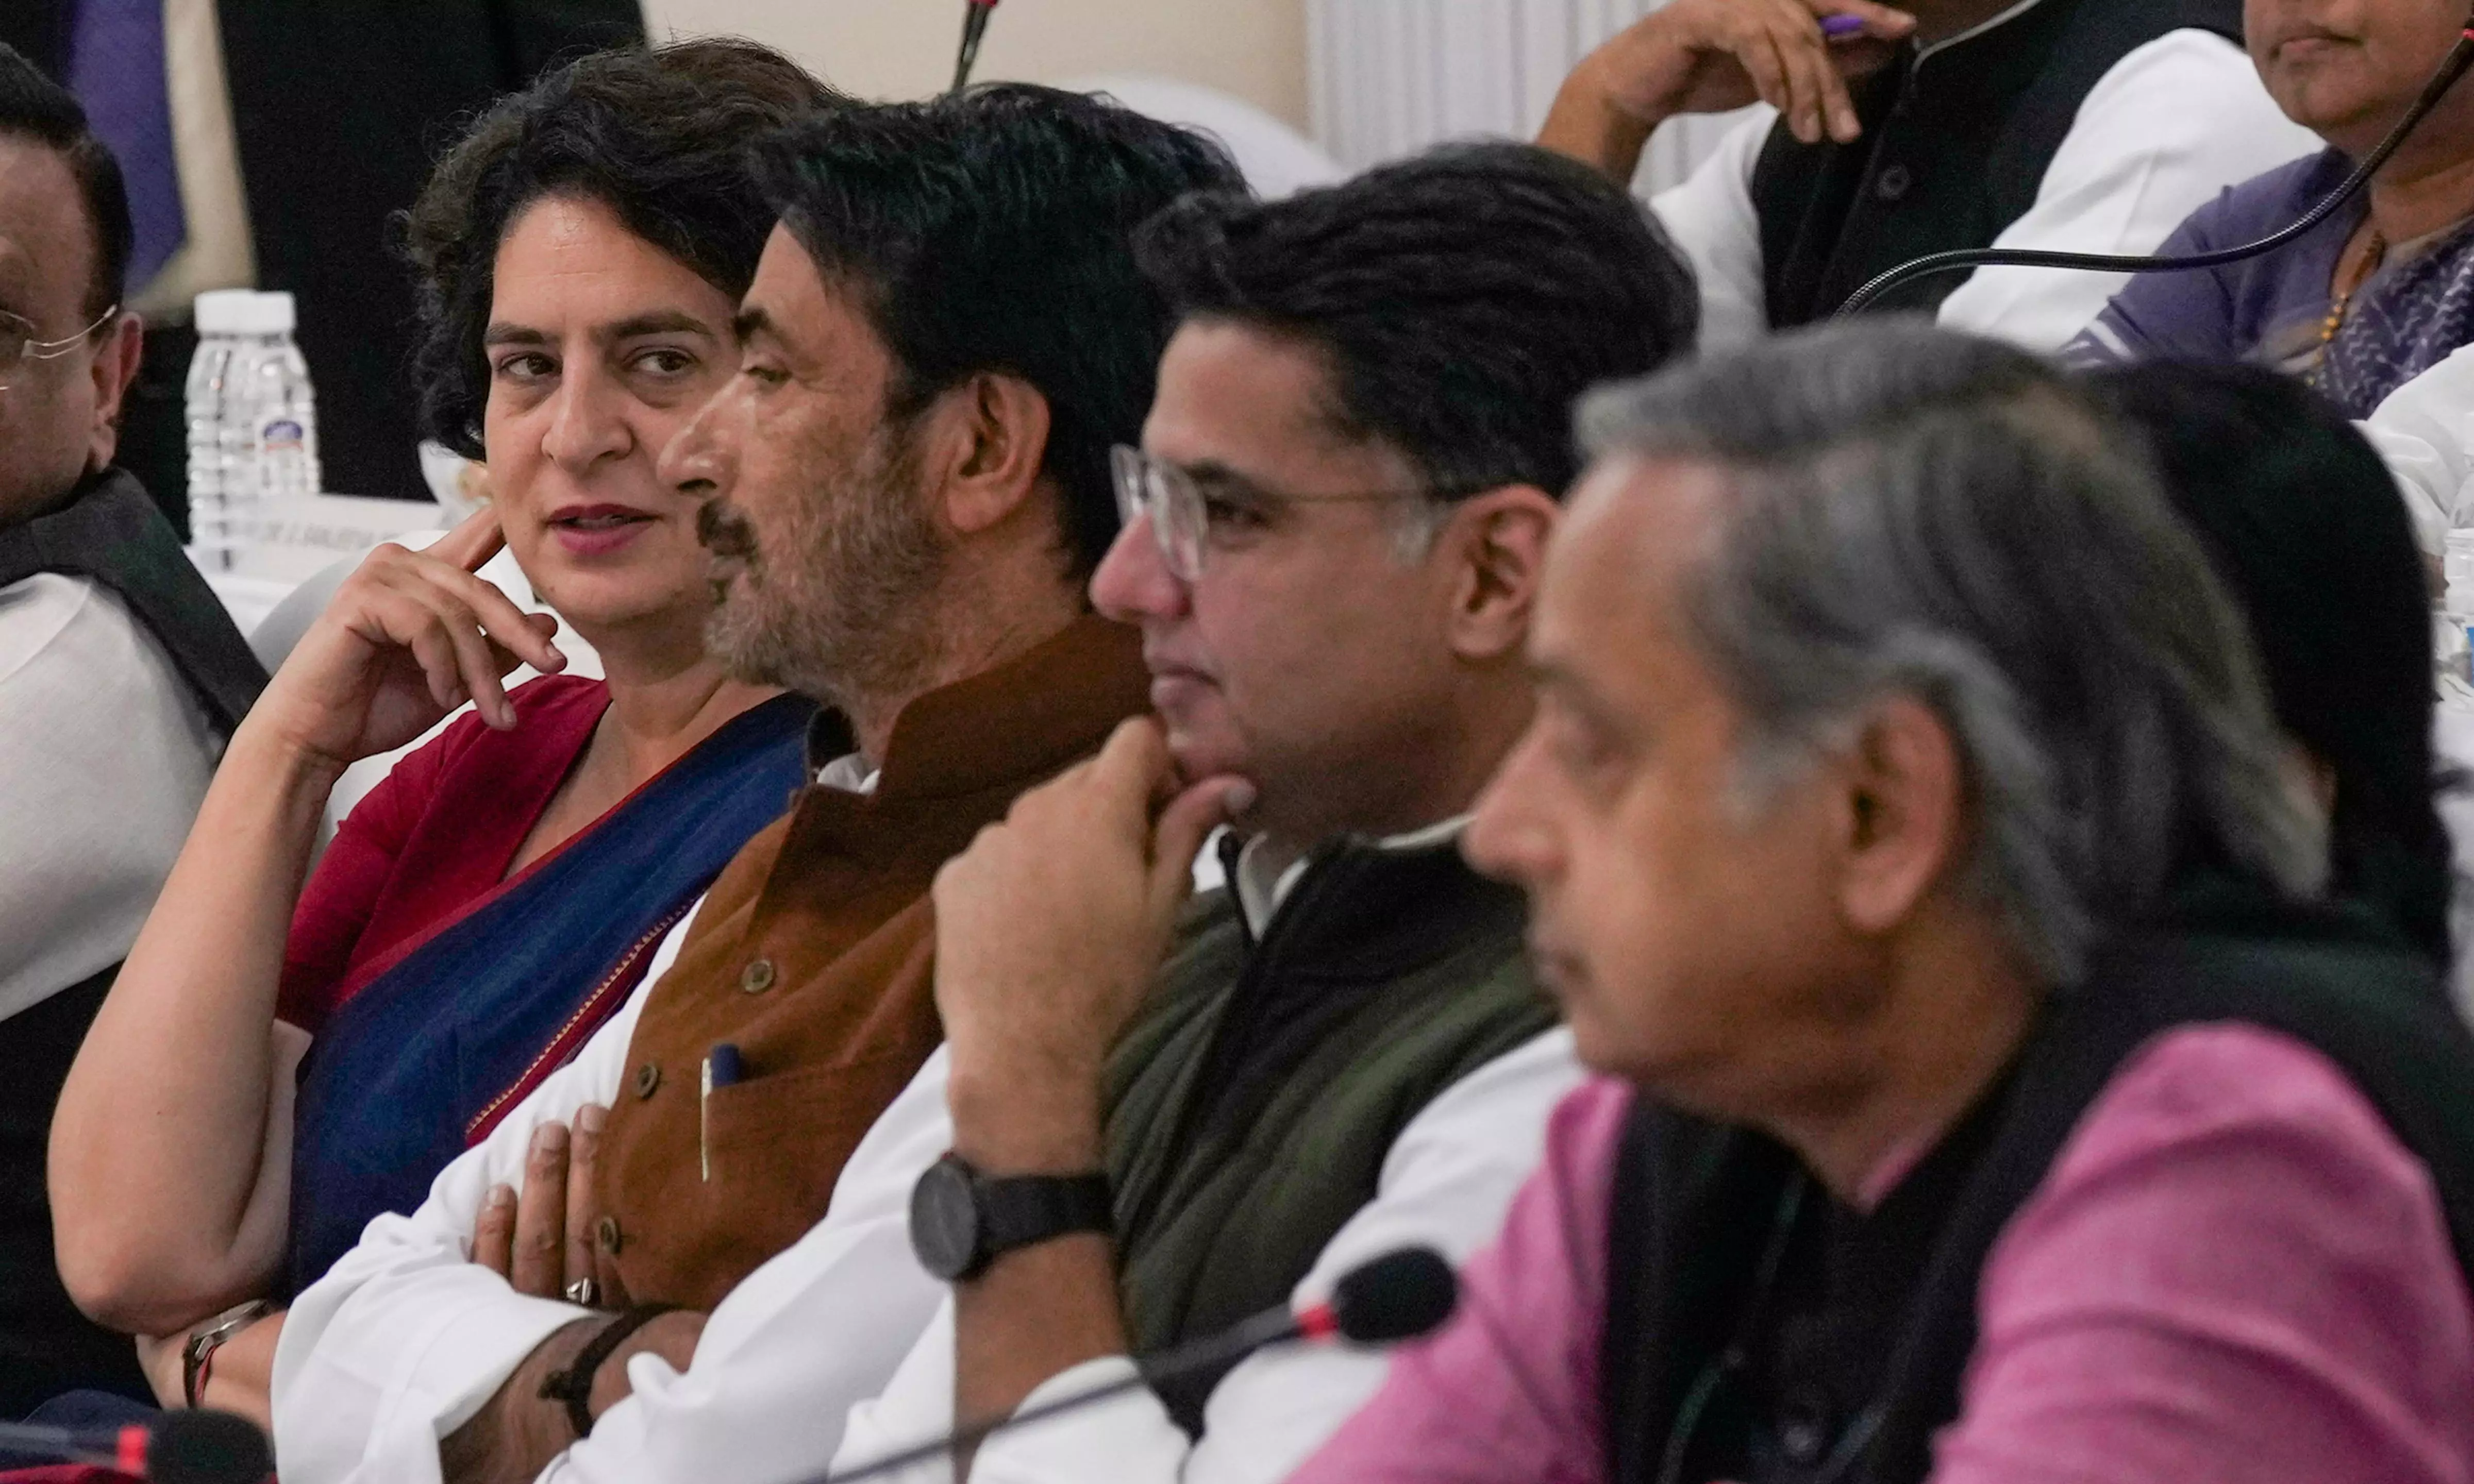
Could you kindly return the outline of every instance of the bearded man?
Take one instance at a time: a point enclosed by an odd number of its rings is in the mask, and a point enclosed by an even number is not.
[[[831,1337],[781,1320],[801,1263],[769,1264],[817,1226],[851,1152],[938,1044],[929,888],[937,870],[1028,788],[1088,754],[1144,704],[1148,682],[1134,632],[1091,614],[1081,586],[1118,527],[1107,449],[1138,434],[1171,321],[1128,246],[1134,226],[1189,190],[1243,190],[1234,165],[1216,144],[1090,97],[1009,85],[923,104],[838,111],[766,144],[760,173],[780,219],[738,319],[741,371],[664,455],[668,477],[713,498],[699,518],[723,600],[712,640],[741,673],[807,693],[829,707],[811,745],[816,780],[728,867],[631,1004],[441,1180],[420,1211],[373,1223],[360,1245],[295,1303],[277,1358],[273,1414],[286,1478],[530,1479],[551,1465],[577,1478],[794,1477],[831,1456],[848,1404],[880,1389],[934,1309],[898,1215],[832,1232],[852,1294]],[[785,1360],[824,1343],[835,1347],[831,1395],[784,1395]]]

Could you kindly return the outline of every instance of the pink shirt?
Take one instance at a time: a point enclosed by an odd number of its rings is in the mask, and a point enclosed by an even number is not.
[[[2189,1027],[2158,1038],[2127,1062],[2071,1136],[2047,1179],[1992,1248],[1978,1292],[1980,1340],[1965,1381],[1960,1418],[1937,1439],[1934,1484],[2202,1484],[2474,1483],[2474,1311],[2427,1173],[2333,1064],[2297,1041],[2244,1024]],[[1626,1085],[1600,1079],[1571,1094],[1553,1116],[1544,1162],[1515,1202],[1499,1239],[1468,1264],[1459,1314],[1441,1333],[1396,1356],[1385,1388],[1296,1477],[1297,1483],[1603,1484],[1598,1370],[1613,1157],[1632,1096]]]

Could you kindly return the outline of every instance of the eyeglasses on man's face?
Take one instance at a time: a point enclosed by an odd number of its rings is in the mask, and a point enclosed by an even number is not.
[[[1419,499],[1449,500],[1492,485],[1460,490],[1399,490],[1303,494],[1271,492],[1235,480],[1204,482],[1177,466],[1123,443],[1111,448],[1112,472],[1121,523],[1127,526],[1148,515],[1162,559],[1172,574],[1186,584],[1200,580],[1211,551],[1225,550],[1272,525],[1283,509],[1299,505],[1393,502]]]
[[[36,363],[59,359],[71,354],[119,315],[121,306],[114,304],[75,335],[56,340],[39,340],[37,327],[26,319],[0,309],[0,392],[18,386]]]

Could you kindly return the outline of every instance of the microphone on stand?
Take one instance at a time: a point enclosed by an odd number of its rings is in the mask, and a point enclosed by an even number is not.
[[[1371,1259],[1340,1278],[1329,1300],[1298,1312],[1283,1306],[1259,1313],[1218,1334],[1163,1352],[1143,1360],[1136,1375],[999,1418],[964,1424],[942,1437],[906,1448],[845,1472],[826,1474],[816,1484],[850,1484],[885,1474],[980,1442],[992,1435],[1083,1408],[1092,1403],[1191,1373],[1224,1369],[1258,1350],[1276,1343],[1339,1339],[1367,1346],[1391,1343],[1429,1333],[1451,1316],[1457,1302],[1457,1278],[1449,1264],[1431,1248],[1402,1248]]]
[[[951,91],[958,92],[965,87],[970,78],[990,15],[999,0],[966,0],[965,17],[956,72]]]
[[[163,1411],[151,1423],[106,1429],[74,1428],[27,1424],[0,1424],[0,1452],[104,1467],[161,1484],[264,1484],[274,1474],[274,1457],[266,1434],[248,1419],[227,1412],[201,1410]]]

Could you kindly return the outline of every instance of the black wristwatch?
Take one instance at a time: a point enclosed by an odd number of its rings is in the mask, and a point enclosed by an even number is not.
[[[1113,1231],[1111,1195],[1105,1175],[987,1177],[950,1152],[921,1174],[911,1195],[910,1230],[914,1252],[927,1271],[949,1282],[973,1279],[1002,1254],[1077,1233]]]

